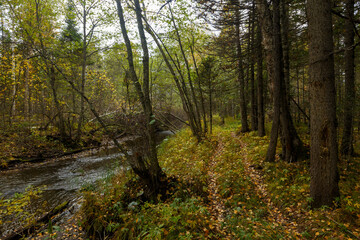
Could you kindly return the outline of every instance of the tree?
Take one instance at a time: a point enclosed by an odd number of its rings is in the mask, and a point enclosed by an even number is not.
[[[280,2],[276,1],[273,2],[273,10],[271,11],[267,2],[263,0],[257,0],[257,8],[260,18],[263,40],[263,45],[265,50],[267,65],[267,70],[271,83],[271,89],[273,94],[274,110],[274,114],[269,146],[267,151],[266,160],[271,162],[275,160],[276,147],[277,143],[277,138],[280,130],[281,135],[282,151],[282,156],[285,161],[290,162],[298,161],[304,154],[304,149],[303,144],[298,135],[293,123],[289,108],[289,104],[287,96],[285,78],[284,80],[283,58],[281,38],[280,11]]]
[[[213,119],[214,97],[214,93],[216,89],[216,82],[214,81],[217,76],[215,57],[208,56],[202,60],[199,70],[199,75],[197,81],[199,82],[200,88],[203,86],[203,88],[207,90],[203,91],[207,94],[208,98],[208,106],[209,112],[208,110],[209,118],[209,130],[210,134],[212,133],[213,123]]]
[[[76,20],[75,21],[76,16],[74,2],[70,0],[68,0],[67,5],[67,10],[65,16],[66,17],[65,22],[66,23],[65,27],[61,33],[60,41],[64,42],[71,42],[80,43],[82,38],[80,33],[78,32]]]
[[[130,77],[134,85],[142,106],[145,117],[146,123],[148,147],[148,151],[143,155],[135,153],[133,159],[129,161],[134,172],[141,178],[148,188],[147,196],[155,200],[159,192],[165,175],[158,163],[156,145],[154,124],[155,120],[150,99],[149,84],[149,55],[147,43],[143,25],[142,12],[140,5],[139,0],[134,0],[136,17],[143,53],[143,60],[142,65],[143,69],[142,80],[142,87],[136,73],[133,58],[133,54],[130,40],[126,28],[121,0],[116,0],[119,19],[122,33],[126,46],[128,58]]]
[[[77,17],[81,22],[82,26],[81,44],[82,48],[81,55],[81,72],[80,91],[85,93],[86,79],[86,74],[89,58],[93,54],[89,50],[89,45],[93,42],[95,35],[95,31],[98,26],[102,23],[103,18],[96,13],[97,7],[99,7],[100,2],[96,0],[78,0],[72,2],[72,5],[75,9]],[[85,113],[85,101],[82,97],[80,100],[80,110],[77,129],[76,141],[79,141],[82,133],[82,126],[84,121]],[[74,29],[71,29],[73,35],[72,37],[78,40],[79,34],[74,33]],[[71,21],[71,17],[69,20]]]
[[[193,134],[197,139],[198,143],[202,141],[207,131],[205,115],[205,108],[201,98],[202,92],[201,88],[196,89],[194,85],[194,74],[190,64],[192,59],[196,63],[194,54],[195,44],[191,35],[190,31],[201,32],[193,28],[186,28],[179,27],[180,24],[185,25],[187,21],[191,22],[192,19],[187,19],[188,14],[184,13],[182,18],[174,13],[174,10],[169,2],[168,7],[169,15],[166,15],[166,20],[164,21],[168,24],[169,32],[169,37],[164,39],[171,40],[167,44],[156,32],[150,25],[148,20],[143,16],[146,23],[146,30],[153,38],[173,78],[179,93],[182,102],[183,108],[188,118],[190,128]],[[188,54],[187,47],[190,49],[190,54]],[[189,33],[188,41],[186,41],[186,37]],[[198,95],[201,97],[199,102]],[[182,12],[184,8],[180,7]],[[195,72],[197,68],[195,65]],[[201,122],[203,118],[204,123]]]
[[[250,73],[250,88],[251,110],[251,127],[253,131],[259,130],[258,129],[258,110],[257,101],[258,99],[256,94],[255,79],[255,68],[254,70],[255,61],[257,58],[257,54],[255,50],[255,24],[256,21],[255,16],[255,2],[253,2],[251,8],[249,15],[249,31],[248,36],[249,34],[248,40],[249,38],[248,45],[248,59],[250,65],[249,69]],[[261,47],[260,50],[261,52]]]
[[[236,53],[237,69],[236,67],[237,75],[237,80],[239,84],[240,103],[241,119],[241,132],[248,132],[249,130],[247,118],[247,106],[245,98],[245,83],[243,65],[243,57],[241,45],[242,45],[240,35],[240,10],[238,6],[238,2],[236,1],[232,3],[235,8],[235,33],[236,49]]]
[[[257,112],[258,122],[257,120],[258,126],[258,135],[261,137],[265,136],[265,130],[264,121],[265,123],[264,114],[264,97],[263,69],[263,58],[261,41],[262,37],[259,22],[257,19],[257,33],[256,37],[257,65],[257,108],[258,106]]]
[[[309,66],[310,88],[311,129],[310,134],[311,138],[310,157],[310,173],[311,177],[310,190],[310,194],[313,200],[312,207],[319,207],[323,205],[327,205],[332,206],[334,201],[339,195],[338,183],[339,179],[337,167],[338,157],[338,149],[336,127],[336,107],[335,98],[336,94],[335,87],[333,47],[331,9],[331,0],[308,0],[307,7],[309,31]]]
[[[275,0],[273,8],[273,24],[271,21],[271,13],[265,0],[258,4],[258,10],[262,16],[261,18],[262,24],[262,31],[264,47],[267,51],[267,59],[269,59],[267,69],[268,67],[268,73],[272,82],[273,98],[274,108],[273,121],[271,130],[270,141],[266,156],[266,161],[271,162],[275,161],[276,148],[278,136],[280,125],[280,107],[281,87],[283,76],[283,67],[281,59],[282,57],[281,36],[280,27],[280,17],[279,0]]]
[[[344,126],[342,140],[340,150],[342,155],[350,155],[354,152],[352,141],[353,122],[353,118],[355,95],[355,87],[354,54],[355,50],[354,41],[354,37],[355,35],[353,22],[354,14],[354,0],[345,0],[346,8],[346,13],[347,19],[345,19],[345,32],[344,36],[345,50],[345,91],[344,114]]]

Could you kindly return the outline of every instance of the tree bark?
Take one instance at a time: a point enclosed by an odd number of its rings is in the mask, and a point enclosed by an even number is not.
[[[290,63],[289,54],[290,50],[289,33],[289,25],[288,8],[287,3],[284,2],[286,1],[282,1],[280,5],[281,11],[280,16],[282,17],[280,18],[281,24],[282,48],[283,50],[283,60],[284,78],[286,93],[286,98],[288,106],[290,106]]]
[[[310,194],[313,200],[312,207],[319,207],[323,205],[333,206],[334,201],[339,195],[338,183],[339,179],[337,166],[338,158],[338,149],[336,127],[336,101],[333,47],[333,37],[331,13],[331,0],[308,0],[307,5],[307,14],[309,26],[309,66],[310,88],[311,129],[310,166],[311,183],[310,184]]]
[[[345,21],[345,40],[344,38],[345,46],[345,88],[344,111],[344,126],[341,146],[340,148],[341,154],[345,155],[349,155],[353,154],[352,134],[353,128],[353,117],[355,97],[355,75],[354,66],[355,68],[354,59],[354,38],[355,34],[353,29],[354,27],[352,20],[354,17],[354,0],[346,0],[346,14],[348,18]]]
[[[258,130],[257,105],[257,101],[255,85],[255,75],[254,71],[255,59],[254,57],[255,53],[254,47],[255,23],[255,4],[253,3],[249,18],[249,49],[250,49],[249,53],[250,73],[250,84],[251,106],[251,127],[254,131]]]
[[[260,26],[259,22],[258,21],[257,30],[257,60],[257,105],[258,111],[257,109],[258,117],[258,136],[262,137],[265,136],[264,115],[264,96],[263,98],[264,93],[263,86],[264,86],[263,75],[263,58],[261,40],[262,38]]]
[[[273,1],[272,19],[271,16],[271,12],[266,0],[258,0],[257,8],[260,15],[260,19],[263,37],[263,44],[266,51],[266,55],[268,75],[271,77],[274,106],[274,111],[273,124],[271,133],[270,140],[269,148],[267,154],[266,161],[274,161],[275,157],[278,133],[274,131],[281,128],[275,125],[281,123],[282,149],[283,149],[282,156],[285,161],[290,162],[297,161],[300,156],[304,154],[303,144],[298,135],[294,126],[290,113],[286,90],[286,86],[284,81],[283,64],[283,58],[281,38],[280,17],[280,0]],[[278,118],[277,114],[279,114],[280,122],[278,122]]]
[[[144,112],[148,119],[147,120],[148,139],[150,150],[149,148],[150,155],[149,153],[150,163],[149,170],[151,178],[150,182],[153,193],[149,193],[156,196],[159,192],[161,182],[161,178],[166,174],[163,173],[158,161],[157,154],[155,134],[155,128],[153,122],[155,118],[153,114],[152,106],[150,98],[149,83],[150,79],[149,70],[149,55],[145,33],[143,24],[142,19],[142,11],[140,5],[139,0],[134,0],[135,5],[135,9],[138,27],[140,37],[141,41],[141,45],[143,50],[143,90],[144,94],[145,106]]]
[[[279,129],[280,121],[280,111],[281,103],[280,105],[281,97],[281,84],[283,77],[282,52],[281,43],[280,20],[280,10],[279,8],[280,0],[274,0],[273,3],[273,52],[272,50],[273,58],[273,88],[274,110],[274,116],[270,139],[270,142],[265,160],[271,162],[275,161],[276,148]]]
[[[157,157],[154,125],[153,124],[154,116],[152,112],[152,107],[149,92],[149,55],[147,45],[142,19],[141,9],[139,0],[135,0],[135,10],[140,38],[143,51],[143,88],[142,88],[135,71],[131,44],[126,29],[121,0],[116,0],[119,19],[120,21],[121,29],[125,42],[128,56],[129,70],[130,76],[142,105],[147,122],[147,140],[149,145],[148,154],[149,164],[144,160],[146,156],[139,154],[135,154],[133,161],[130,161],[131,166],[134,171],[143,181],[148,186],[147,193],[148,197],[156,200],[156,197],[160,190],[162,179],[165,175],[160,168]]]
[[[243,60],[241,47],[240,30],[240,12],[237,6],[235,14],[235,38],[236,42],[237,72],[237,78],[239,85],[240,101],[241,123],[242,125],[241,132],[248,132],[249,130],[247,119],[247,110],[245,96],[245,84],[244,79],[243,64]]]
[[[55,87],[56,78],[55,67],[52,65],[51,64],[49,72],[50,84],[52,92],[54,104],[58,114],[59,120],[58,126],[61,139],[64,140],[65,140],[67,136],[65,128],[65,120],[63,116],[63,112],[57,94],[56,85]]]

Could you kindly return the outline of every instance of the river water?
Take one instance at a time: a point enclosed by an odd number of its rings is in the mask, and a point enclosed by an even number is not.
[[[2,172],[0,175],[0,192],[4,198],[10,197],[16,193],[22,193],[29,185],[36,187],[45,186],[45,189],[42,194],[42,202],[47,201],[47,207],[50,209],[60,204],[66,200],[71,200],[75,198],[78,190],[83,186],[91,184],[97,180],[105,177],[111,174],[120,167],[120,163],[119,159],[123,155],[114,149],[100,152],[93,156],[65,159],[39,165],[36,165],[22,169],[6,172]]]
[[[43,210],[49,210],[57,206],[65,201],[71,201],[78,197],[78,191],[81,187],[93,184],[98,180],[111,175],[117,170],[121,169],[121,155],[115,147],[111,149],[106,149],[90,156],[71,158],[46,162],[42,164],[37,164],[27,167],[0,173],[0,197],[7,198],[11,197],[16,193],[23,193],[28,186],[39,187],[45,186],[40,199],[35,204],[34,208],[43,208],[45,202],[47,207]],[[159,144],[165,138],[172,135],[171,131],[162,131],[157,134]],[[0,225],[0,239],[4,229]]]

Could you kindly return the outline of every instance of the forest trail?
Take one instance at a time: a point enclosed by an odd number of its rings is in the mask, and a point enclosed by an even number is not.
[[[292,212],[284,212],[277,207],[270,198],[270,194],[265,183],[264,177],[262,172],[249,160],[248,156],[247,151],[243,151],[242,157],[241,161],[244,168],[245,174],[248,176],[255,187],[256,193],[260,198],[266,205],[270,216],[268,219],[273,221],[275,225],[279,225],[285,229],[285,231],[289,233],[289,235],[294,236],[301,238],[301,235],[295,218],[291,218]],[[243,149],[246,149],[247,147],[246,143],[242,142],[236,134],[232,131],[231,135],[234,140],[238,142]]]
[[[230,239],[230,235],[227,233],[226,228],[222,226],[225,220],[225,212],[226,210],[223,199],[219,196],[218,177],[218,173],[214,170],[218,162],[218,157],[222,154],[224,149],[224,145],[222,139],[219,139],[216,149],[214,153],[209,160],[207,165],[206,172],[208,176],[208,180],[209,184],[208,187],[210,204],[209,205],[212,218],[215,223],[215,227],[217,232],[221,233],[224,237],[223,239]]]

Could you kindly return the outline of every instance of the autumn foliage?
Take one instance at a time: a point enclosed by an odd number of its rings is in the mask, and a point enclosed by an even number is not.
[[[229,120],[227,125],[215,127],[213,135],[208,137],[206,141],[199,143],[192,137],[189,129],[184,129],[175,136],[163,142],[159,150],[159,160],[164,170],[171,178],[171,186],[165,198],[159,195],[159,202],[142,202],[141,197],[142,191],[141,186],[137,185],[135,175],[131,184],[126,183],[125,175],[117,175],[97,190],[85,191],[85,202],[83,210],[85,214],[85,225],[94,239],[99,234],[105,234],[115,239],[268,239],[355,239],[360,236],[359,227],[360,202],[359,190],[359,174],[356,174],[360,161],[357,157],[350,163],[343,162],[340,164],[341,176],[340,186],[342,190],[341,198],[336,201],[336,208],[322,208],[311,211],[309,164],[308,160],[292,164],[281,161],[278,156],[274,163],[263,162],[267,147],[268,137],[258,137],[255,132],[249,133],[240,133],[237,122]],[[307,140],[308,136],[299,129],[302,136]]]

